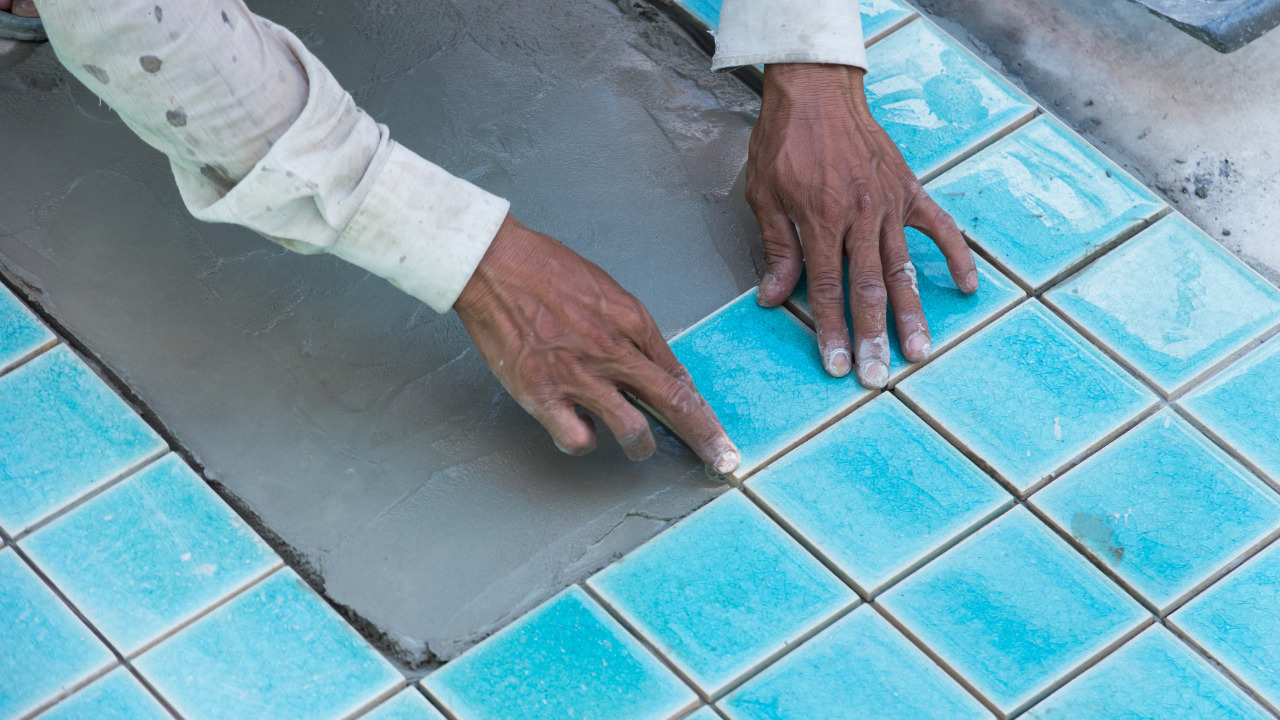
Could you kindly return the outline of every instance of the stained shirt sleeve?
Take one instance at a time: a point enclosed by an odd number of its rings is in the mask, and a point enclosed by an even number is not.
[[[382,277],[441,312],[449,310],[483,256],[508,211],[509,203],[451,174],[391,140],[387,129],[363,112],[317,58],[289,31],[251,13],[241,0],[40,0],[39,7],[54,51],[67,69],[107,103],[140,138],[167,155],[183,199],[192,214],[203,221],[240,224],[302,254],[329,252]]]
[[[749,65],[777,63],[811,63],[836,64],[867,67],[858,0],[723,0],[719,24],[716,34],[716,50],[712,64],[714,70],[724,70]]]

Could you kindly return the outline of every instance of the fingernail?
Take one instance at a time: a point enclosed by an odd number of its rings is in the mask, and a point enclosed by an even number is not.
[[[757,296],[758,303],[763,305],[765,301],[763,296],[768,293],[777,282],[776,276],[772,273],[766,273],[761,280]]]
[[[35,5],[33,0],[23,0],[17,4],[16,9],[25,12],[31,12],[35,11]]]
[[[731,447],[722,452],[717,459],[713,467],[719,474],[726,475],[736,470],[740,463],[740,454],[736,448]]]
[[[860,375],[864,383],[870,387],[879,388],[884,387],[887,382],[889,374],[889,369],[887,364],[880,360],[871,360],[862,364],[860,370]]]
[[[978,276],[976,271],[972,271],[965,277],[965,286],[971,291],[975,291],[978,287]]]
[[[838,348],[828,353],[826,365],[829,374],[835,377],[844,377],[849,373],[852,367],[852,362],[850,354],[845,348]]]
[[[915,357],[922,357],[928,354],[931,350],[931,342],[928,336],[921,332],[917,332],[910,337],[907,342],[907,349],[910,354]]]

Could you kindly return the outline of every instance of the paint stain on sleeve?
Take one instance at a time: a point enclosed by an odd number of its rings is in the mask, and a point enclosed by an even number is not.
[[[154,74],[160,70],[163,62],[157,57],[153,55],[140,56],[139,61],[141,66],[146,72]]]
[[[158,23],[162,22],[163,16],[163,10],[159,5],[155,5],[153,13]]]
[[[81,67],[99,82],[104,85],[109,84],[109,76],[106,71],[96,65],[86,64]]]
[[[182,109],[175,109],[166,112],[166,120],[171,126],[178,127],[184,127],[187,123],[187,117],[185,113]]]

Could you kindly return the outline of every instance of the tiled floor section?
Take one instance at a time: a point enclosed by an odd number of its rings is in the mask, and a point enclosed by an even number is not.
[[[802,294],[780,310],[761,310],[749,292],[672,342],[744,452],[744,466],[725,495],[581,585],[570,588],[412,687],[266,547],[98,377],[14,298],[0,290],[0,718],[240,718],[765,720],[1011,718],[1280,718],[1280,496],[1280,294],[926,21],[895,0],[864,2],[873,71],[867,82],[875,112],[980,254],[983,291],[970,298],[957,293],[926,237],[910,236],[937,350],[924,364],[896,363],[891,391],[874,393],[821,372]],[[682,4],[694,21],[713,26],[720,4],[699,0]]]

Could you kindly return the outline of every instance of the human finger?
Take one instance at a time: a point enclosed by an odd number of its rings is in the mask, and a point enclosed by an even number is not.
[[[979,282],[976,265],[971,251],[952,217],[921,189],[918,198],[905,224],[922,232],[933,240],[946,259],[950,273],[956,285],[962,292],[971,293],[977,291]]]
[[[803,269],[803,253],[799,237],[794,224],[773,192],[765,191],[749,195],[749,202],[760,226],[766,265],[757,296],[759,304],[766,307],[777,307],[794,291]]]
[[[887,384],[889,373],[889,352],[886,326],[887,296],[879,248],[879,226],[868,219],[860,219],[849,231],[846,239],[847,251],[850,258],[849,302],[854,328],[855,356],[859,380],[868,388],[882,388]]]
[[[928,356],[932,348],[928,326],[921,303],[916,269],[910,257],[901,223],[891,219],[882,226],[880,248],[885,284],[903,355],[910,362],[919,362]]]

